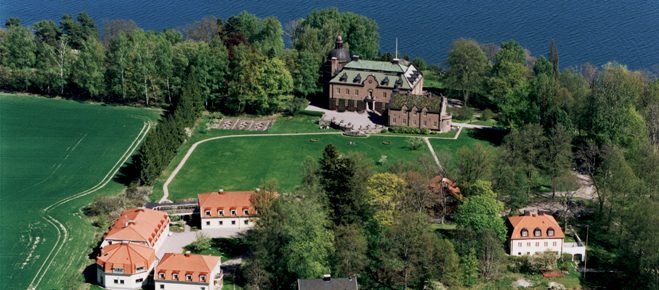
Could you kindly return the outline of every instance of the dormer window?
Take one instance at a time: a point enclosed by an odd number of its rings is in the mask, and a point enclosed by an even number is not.
[[[547,236],[555,236],[555,232],[553,228],[549,228],[547,231]]]
[[[218,210],[218,216],[224,216],[224,211],[222,210]]]
[[[173,281],[174,280],[178,280],[179,279],[179,275],[177,274],[172,274]]]
[[[231,215],[234,216],[236,215],[236,210],[231,210]]]
[[[159,278],[161,279],[165,279],[165,273],[159,273]]]
[[[243,214],[245,215],[249,215],[249,210],[243,210]]]
[[[207,281],[206,280],[206,277],[202,275],[200,277],[200,281],[203,282]]]
[[[188,275],[190,274],[186,275],[186,281],[192,281],[192,275]]]
[[[521,230],[521,236],[524,237],[528,237],[529,235],[528,230],[524,228],[524,229]]]
[[[541,229],[537,228],[534,231],[534,236],[537,237],[541,237],[541,233],[542,233]]]
[[[205,213],[206,216],[210,216],[211,215],[211,211],[210,210],[206,210]]]
[[[114,274],[115,273],[124,273],[124,269],[122,268],[112,268]]]
[[[145,271],[145,267],[143,266],[139,267],[137,267],[136,270],[137,273]]]

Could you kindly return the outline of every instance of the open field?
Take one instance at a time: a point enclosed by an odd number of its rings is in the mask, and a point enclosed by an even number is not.
[[[122,190],[126,186],[114,181],[115,173],[131,155],[147,132],[151,122],[159,118],[160,112],[156,110],[79,103],[72,101],[13,95],[0,95],[0,212],[3,220],[0,229],[0,289],[25,289],[33,287],[49,289],[58,288],[67,288],[66,283],[82,272],[89,262],[87,255],[96,244],[97,231],[84,215],[83,210],[97,194],[113,194]]]

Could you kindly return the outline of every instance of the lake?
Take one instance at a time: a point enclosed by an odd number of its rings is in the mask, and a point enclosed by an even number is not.
[[[157,1],[99,0],[93,1],[71,0],[60,1],[30,0],[15,1],[0,0],[0,20],[19,16],[25,25],[44,19],[58,22],[63,13],[76,14],[84,10],[100,25],[102,19],[132,19],[142,28],[147,30],[179,27],[210,15],[225,19],[244,10],[263,18],[274,14],[283,24],[289,20],[305,17],[311,10],[336,6],[341,12],[350,11],[374,19],[380,26],[381,48],[382,52],[394,52],[395,38],[399,38],[399,51],[401,55],[407,54],[411,57],[423,57],[429,64],[444,62],[452,41],[462,37],[473,38],[481,42],[499,42],[514,39],[536,56],[547,55],[550,39],[555,39],[562,68],[589,62],[598,65],[611,61],[617,61],[634,69],[651,68],[659,63],[659,1],[630,0],[626,1],[571,1],[565,0],[543,1],[538,0],[518,1],[505,0],[493,1],[474,0],[456,1],[421,0],[413,1],[330,1],[309,0],[305,1],[253,1],[245,0],[223,1]]]

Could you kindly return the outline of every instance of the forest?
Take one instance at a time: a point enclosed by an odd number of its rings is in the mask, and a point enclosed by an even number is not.
[[[242,284],[251,289],[293,289],[298,278],[317,278],[331,271],[333,277],[357,276],[363,289],[433,289],[439,284],[449,287],[470,287],[498,279],[505,273],[557,267],[540,257],[516,258],[505,255],[507,235],[504,216],[515,215],[541,192],[573,192],[578,185],[574,174],[586,175],[595,187],[593,201],[587,201],[585,214],[578,216],[566,210],[559,220],[562,226],[569,224],[589,232],[588,267],[608,271],[597,286],[627,289],[659,288],[659,200],[659,82],[651,70],[629,70],[625,65],[613,62],[598,66],[589,63],[560,70],[558,47],[551,39],[546,56],[534,56],[514,40],[484,44],[472,39],[458,39],[447,53],[446,63],[430,65],[430,72],[440,75],[443,94],[462,100],[464,107],[453,111],[454,116],[475,111],[495,117],[497,126],[510,131],[493,150],[477,145],[452,152],[438,152],[441,170],[427,160],[390,164],[386,173],[374,173],[372,161],[357,153],[340,155],[333,146],[326,147],[320,160],[308,159],[301,169],[304,180],[297,191],[275,199],[265,193],[277,191],[276,180],[264,181],[263,196],[255,196],[253,202],[260,210],[259,226],[245,237],[251,251],[242,269]],[[275,17],[260,19],[246,11],[224,20],[210,16],[177,29],[144,32],[131,20],[104,20],[100,26],[85,13],[63,16],[59,24],[44,20],[25,27],[17,18],[10,18],[0,32],[0,87],[6,90],[88,101],[167,108],[166,115],[140,148],[138,183],[150,185],[162,173],[204,109],[231,114],[267,115],[296,109],[301,101],[322,92],[321,67],[338,34],[342,35],[349,51],[365,59],[391,60],[392,54],[379,51],[378,23],[366,17],[330,8],[311,12],[306,18],[282,23]],[[465,198],[454,214],[446,215],[445,192],[433,192],[426,184],[438,174],[457,181]],[[445,221],[455,222],[455,231],[437,231]],[[568,201],[552,193],[550,201]],[[422,59],[416,57],[414,64],[426,66]]]

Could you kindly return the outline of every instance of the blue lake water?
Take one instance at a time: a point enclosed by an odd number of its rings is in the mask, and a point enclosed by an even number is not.
[[[274,14],[283,24],[289,20],[304,17],[312,10],[334,6],[342,12],[351,11],[376,20],[380,27],[381,51],[393,53],[396,36],[399,40],[399,52],[414,57],[421,56],[429,63],[443,62],[452,41],[461,37],[474,38],[480,42],[498,42],[515,39],[535,56],[547,54],[550,40],[554,38],[558,48],[562,68],[589,62],[598,65],[611,61],[618,61],[634,69],[649,68],[659,63],[659,1],[630,0],[626,1],[584,1],[562,0],[547,1],[533,0],[521,1],[503,0],[495,1],[473,0],[456,1],[428,0],[406,1],[320,1],[316,0],[300,1],[258,1],[250,0],[214,1],[98,0],[94,1],[72,0],[0,0],[0,20],[19,16],[25,25],[44,19],[58,21],[63,13],[76,14],[83,10],[100,24],[102,19],[132,19],[142,28],[160,30],[166,27],[176,28],[210,15],[225,19],[244,10],[263,18]]]

